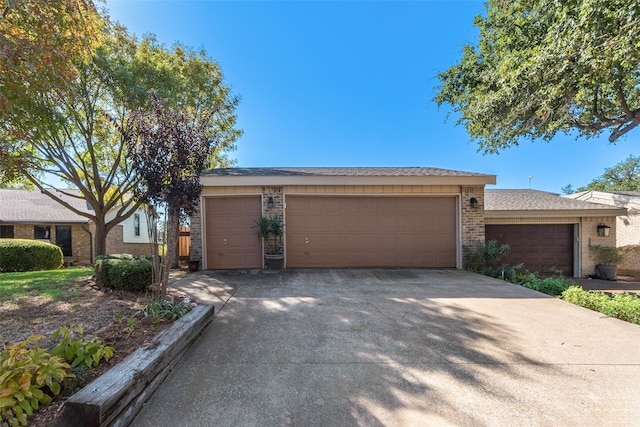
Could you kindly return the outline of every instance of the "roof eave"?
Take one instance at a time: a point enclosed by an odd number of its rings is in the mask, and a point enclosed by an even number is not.
[[[200,181],[204,187],[218,187],[251,186],[255,185],[266,186],[309,185],[463,185],[476,186],[496,183],[496,175],[444,176],[329,176],[323,175],[301,176],[201,176]]]
[[[485,218],[506,218],[517,217],[521,218],[552,217],[566,217],[570,216],[579,217],[591,217],[614,216],[620,216],[627,215],[627,208],[612,208],[610,209],[582,209],[542,210],[485,210]]]

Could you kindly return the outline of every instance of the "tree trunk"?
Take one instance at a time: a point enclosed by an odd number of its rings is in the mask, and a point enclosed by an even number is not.
[[[106,227],[104,221],[99,221],[96,217],[95,224],[96,227],[94,236],[95,254],[97,256],[106,254],[106,238],[107,234]]]
[[[174,248],[174,255],[172,259],[171,257],[171,268],[179,268],[179,261],[180,256],[179,251],[180,229],[179,218],[178,216],[178,221],[176,221],[176,238]]]
[[[169,206],[168,209],[167,230],[167,234],[166,251],[167,249],[165,264],[165,274],[163,278],[162,289],[162,296],[165,297],[168,284],[169,267],[176,256],[179,227],[179,212],[176,208]]]

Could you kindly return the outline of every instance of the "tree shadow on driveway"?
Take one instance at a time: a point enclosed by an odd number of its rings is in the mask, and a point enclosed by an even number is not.
[[[557,424],[610,416],[600,408],[589,408],[589,403],[599,403],[609,398],[593,388],[593,381],[605,387],[600,376],[591,373],[590,341],[581,341],[563,328],[556,328],[559,318],[546,319],[539,311],[564,303],[531,291],[464,272],[399,270],[333,270],[329,271],[299,271],[270,274],[215,273],[212,277],[237,288],[233,297],[141,413],[133,425],[168,425],[173,416],[178,425],[439,425],[534,425]],[[566,411],[568,407],[581,408],[577,418]],[[583,313],[570,310],[562,315],[580,317]],[[630,386],[637,373],[621,386]],[[594,394],[584,398],[575,391]]]

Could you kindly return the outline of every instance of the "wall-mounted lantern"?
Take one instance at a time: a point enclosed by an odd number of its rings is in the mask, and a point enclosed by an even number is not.
[[[269,196],[267,202],[267,207],[270,209],[274,207],[274,198],[271,196]]]
[[[607,237],[610,235],[610,231],[611,227],[605,224],[601,223],[597,226],[597,230],[598,236],[603,237]]]
[[[471,199],[470,197],[470,202],[471,208],[477,208],[478,204],[478,200],[474,197],[472,197]]]

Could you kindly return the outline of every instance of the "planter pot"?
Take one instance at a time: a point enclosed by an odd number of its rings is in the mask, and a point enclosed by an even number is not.
[[[199,261],[195,260],[196,261],[189,261],[188,264],[188,270],[191,272],[197,272],[199,268]]]
[[[268,270],[280,270],[283,268],[284,260],[284,255],[282,254],[272,255],[273,254],[268,254],[266,255],[265,256],[265,262]]]
[[[613,281],[617,280],[617,265],[613,265],[597,264],[595,268],[595,274],[597,278],[604,280],[609,280]]]

